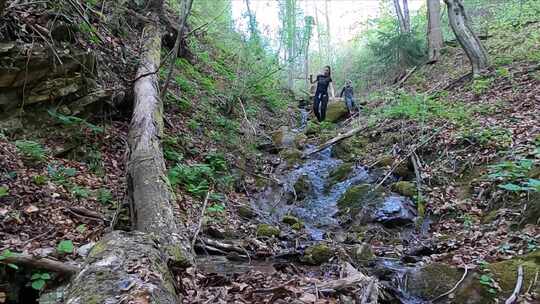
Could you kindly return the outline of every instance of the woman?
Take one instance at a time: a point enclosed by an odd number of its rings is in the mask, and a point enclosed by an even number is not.
[[[329,86],[333,97],[335,96],[331,76],[331,70],[330,66],[325,66],[321,74],[317,75],[316,79],[310,83],[317,83],[313,107],[315,114],[319,122],[321,122],[325,120],[327,106],[329,98],[328,91]]]

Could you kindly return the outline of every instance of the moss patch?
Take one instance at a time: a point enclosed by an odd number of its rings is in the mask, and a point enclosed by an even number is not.
[[[300,163],[302,158],[302,153],[300,150],[293,148],[289,149],[287,149],[280,152],[280,157],[286,161],[286,162],[289,166],[293,166]]]
[[[291,215],[287,215],[283,217],[282,222],[291,226],[295,225],[296,224],[303,223],[298,218]]]
[[[314,265],[319,265],[323,263],[328,262],[333,255],[332,251],[327,245],[323,244],[318,244],[310,247],[306,249],[305,254],[302,259],[303,262]]]
[[[409,197],[413,197],[417,194],[417,190],[415,185],[411,182],[405,181],[401,181],[394,183],[391,187],[392,191],[393,191],[401,195]]]
[[[536,272],[540,272],[540,250],[536,250],[536,251],[527,255],[509,260],[495,263],[489,265],[489,269],[492,274],[494,279],[498,282],[502,290],[500,294],[506,296],[512,293],[517,279],[517,270],[520,264],[523,266],[524,274],[524,279],[523,286],[529,286],[534,279]],[[540,288],[538,284],[536,286],[535,292],[540,292]]]
[[[347,208],[353,208],[353,209],[361,207],[364,200],[367,197],[372,186],[368,184],[361,184],[352,187],[347,190],[337,203],[338,208],[342,209]]]
[[[255,214],[251,208],[247,206],[240,206],[238,210],[238,214],[242,217],[247,219],[251,219],[255,217]]]
[[[294,189],[298,200],[301,200],[305,198],[312,190],[312,185],[307,175],[301,175],[297,180],[294,185]]]
[[[326,119],[324,120],[335,123],[339,121],[343,118],[348,114],[348,110],[346,106],[343,102],[329,102],[327,108]]]
[[[278,227],[267,224],[261,224],[259,225],[258,225],[256,233],[258,237],[278,237],[280,234],[280,230]]]
[[[353,170],[353,166],[355,166],[351,163],[343,163],[336,168],[331,171],[329,175],[328,181],[327,188],[331,188],[334,185],[347,179],[347,178]]]

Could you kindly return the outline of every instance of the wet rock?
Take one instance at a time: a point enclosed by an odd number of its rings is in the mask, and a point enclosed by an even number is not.
[[[353,170],[354,168],[354,164],[350,163],[343,163],[336,168],[331,171],[329,175],[328,180],[327,188],[331,188],[334,185],[347,179],[347,178]]]
[[[339,142],[332,149],[332,157],[337,158],[343,160],[347,162],[354,162],[361,154],[365,152],[365,148],[369,141],[366,137],[360,136],[356,136],[344,140]]]
[[[494,279],[498,282],[501,288],[500,294],[506,297],[511,294],[515,286],[517,278],[517,270],[520,264],[523,266],[524,277],[523,286],[530,286],[535,279],[536,273],[540,272],[540,249],[526,255],[508,260],[495,263],[489,265],[489,269],[492,274]],[[540,293],[540,284],[536,284],[535,289],[531,290],[536,293]]]
[[[413,223],[417,213],[411,200],[403,197],[393,196],[386,197],[382,203],[378,205],[373,217],[373,221],[380,222],[388,226],[395,226],[408,224]]]
[[[82,257],[86,257],[92,248],[94,247],[95,243],[96,242],[90,242],[90,243],[83,245],[76,249],[77,254]]]
[[[310,179],[309,181],[309,176],[304,174],[300,176],[297,180],[294,185],[294,189],[298,200],[303,200],[312,190],[312,185]]]
[[[286,126],[282,126],[277,130],[271,133],[271,137],[274,145],[278,148],[291,148],[295,147],[295,140],[296,134]]]
[[[413,197],[416,196],[417,192],[416,186],[412,182],[404,181],[399,181],[391,185],[391,190],[401,195],[409,197]]]
[[[291,227],[292,229],[297,231],[301,230],[306,226],[302,223],[304,222],[298,222],[291,225]]]
[[[280,157],[284,160],[285,160],[288,165],[292,167],[293,166],[300,163],[302,159],[302,152],[299,150],[295,148],[290,148],[292,149],[286,149],[280,152]]]
[[[278,237],[280,234],[280,230],[278,227],[267,224],[261,224],[259,225],[258,225],[256,233],[258,237]]]
[[[364,202],[364,200],[368,195],[372,186],[369,184],[360,184],[349,188],[344,194],[338,201],[337,204],[338,208],[343,209],[348,208],[355,209],[360,207]]]
[[[248,206],[240,206],[238,209],[238,214],[242,217],[247,219],[251,219],[255,217],[255,214],[253,210]]]
[[[357,244],[352,247],[350,251],[350,255],[353,259],[355,263],[362,265],[365,265],[372,261],[375,257],[371,249],[370,245],[366,243],[361,243],[363,244]]]
[[[335,123],[346,117],[348,114],[348,110],[346,106],[343,102],[338,101],[328,102],[326,117],[325,121],[327,121]]]
[[[282,222],[291,226],[300,223],[302,223],[303,222],[296,217],[291,215],[287,215],[283,217]]]
[[[412,295],[427,300],[431,300],[443,293],[453,288],[463,275],[463,270],[458,269],[442,263],[433,263],[418,269],[416,268],[410,269],[406,272],[407,282],[406,290]],[[453,299],[452,303],[492,303],[492,300],[486,289],[479,282],[478,278],[471,272],[467,277],[458,287],[453,294]]]
[[[315,135],[320,133],[320,126],[317,122],[309,121],[307,124],[306,128],[305,133],[307,136]]]
[[[306,135],[302,133],[297,133],[294,140],[295,147],[300,149],[304,148],[307,142],[307,137]]]
[[[376,165],[380,167],[389,167],[393,164],[394,160],[394,157],[390,155],[384,155],[379,158]]]
[[[319,265],[328,262],[333,255],[332,251],[327,245],[323,244],[318,244],[310,247],[305,250],[305,253],[301,260],[304,262],[313,265]]]

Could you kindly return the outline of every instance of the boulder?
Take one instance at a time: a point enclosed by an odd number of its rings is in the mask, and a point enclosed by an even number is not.
[[[417,193],[417,189],[414,183],[406,181],[399,181],[391,185],[391,190],[401,195],[413,198]]]
[[[448,265],[440,263],[433,263],[420,268],[414,268],[408,269],[405,275],[407,277],[405,289],[413,296],[419,297],[424,300],[431,300],[437,297],[444,292],[452,289],[461,278],[463,274],[463,270],[458,269]],[[460,303],[464,304],[481,303],[492,303],[492,297],[488,294],[487,289],[482,286],[475,274],[470,273],[467,277],[458,287],[452,295],[453,299],[451,303]]]
[[[238,214],[242,217],[247,219],[251,219],[255,217],[255,214],[252,209],[248,206],[240,206],[238,209]]]
[[[296,148],[298,147],[297,143],[301,143],[303,139],[298,138],[298,134],[294,132],[287,126],[282,126],[277,130],[271,133],[272,142],[276,148],[281,149]]]
[[[331,171],[328,178],[328,182],[327,187],[330,188],[334,185],[340,182],[345,181],[350,174],[353,170],[354,168],[354,164],[350,163],[343,163]]]
[[[343,102],[337,101],[333,101],[328,103],[326,117],[326,119],[324,120],[335,123],[338,122],[344,118],[348,115],[348,110],[346,106]]]
[[[316,244],[306,249],[303,257],[302,258],[302,262],[313,265],[319,265],[328,262],[333,255],[332,251],[327,245],[323,244]]]
[[[370,245],[366,243],[361,243],[363,244],[357,244],[353,246],[350,250],[350,255],[354,262],[360,265],[365,265],[374,260],[375,257],[373,253]]]
[[[280,230],[278,227],[267,224],[261,224],[259,225],[258,225],[256,233],[257,235],[257,237],[269,237],[267,238],[274,237],[278,237],[280,234]]]
[[[293,167],[295,165],[300,163],[302,159],[302,152],[299,150],[295,148],[289,148],[291,149],[286,149],[280,152],[279,154],[282,159],[286,161],[286,162],[289,167]]]
[[[498,282],[501,289],[500,294],[507,298],[511,294],[515,286],[517,278],[517,270],[520,264],[523,266],[523,271],[524,275],[523,286],[531,286],[531,284],[535,279],[535,275],[540,272],[540,250],[536,250],[529,254],[504,261],[493,263],[488,266],[489,270],[492,274],[494,279]],[[540,293],[540,285],[537,283],[532,291],[536,293]]]
[[[362,136],[355,136],[341,141],[334,146],[331,153],[332,157],[340,159],[347,162],[351,162],[355,161],[358,157],[364,153],[366,147],[369,142],[367,138]]]
[[[297,180],[294,185],[294,188],[296,195],[297,200],[302,200],[307,197],[312,190],[312,185],[308,175],[305,174],[300,176]]]
[[[292,226],[299,223],[301,224],[303,222],[296,217],[291,215],[285,215],[282,220],[282,222],[290,226]]]
[[[395,196],[389,196],[384,199],[381,204],[377,204],[375,211],[373,215],[373,221],[383,223],[384,225],[391,226],[402,225],[406,224],[413,223],[417,215],[417,213],[413,203],[411,200],[403,197]]]
[[[360,208],[364,204],[364,200],[368,197],[370,190],[373,187],[369,184],[360,184],[349,188],[338,201],[337,205],[339,209],[344,209],[348,208],[352,209],[356,209]]]

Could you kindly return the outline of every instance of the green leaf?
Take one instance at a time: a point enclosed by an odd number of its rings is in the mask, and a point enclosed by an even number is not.
[[[34,280],[42,279],[41,278],[41,274],[39,273],[34,273],[31,277],[32,282]]]
[[[13,256],[13,254],[9,249],[5,249],[0,255],[0,260],[2,260],[8,257],[9,257]]]
[[[3,197],[9,195],[9,191],[8,187],[4,186],[0,186],[0,197]]]
[[[31,287],[36,290],[42,290],[44,287],[46,282],[45,281],[45,280],[40,279],[32,282]]]
[[[512,191],[523,191],[524,189],[524,188],[518,185],[510,183],[506,183],[508,184],[499,185],[498,187],[505,190]]]
[[[483,274],[485,275],[481,275],[480,280],[481,283],[490,283],[491,281],[491,277],[487,275]]]
[[[8,263],[7,266],[13,269],[17,270],[20,268],[16,265],[11,263]]]
[[[41,274],[41,279],[46,280],[50,280],[51,278],[50,274],[48,273],[45,273]]]
[[[82,224],[76,227],[76,231],[78,231],[80,233],[84,233],[87,229],[85,224]]]
[[[71,240],[63,240],[58,244],[57,248],[58,252],[63,253],[73,253],[74,248],[73,244]]]

